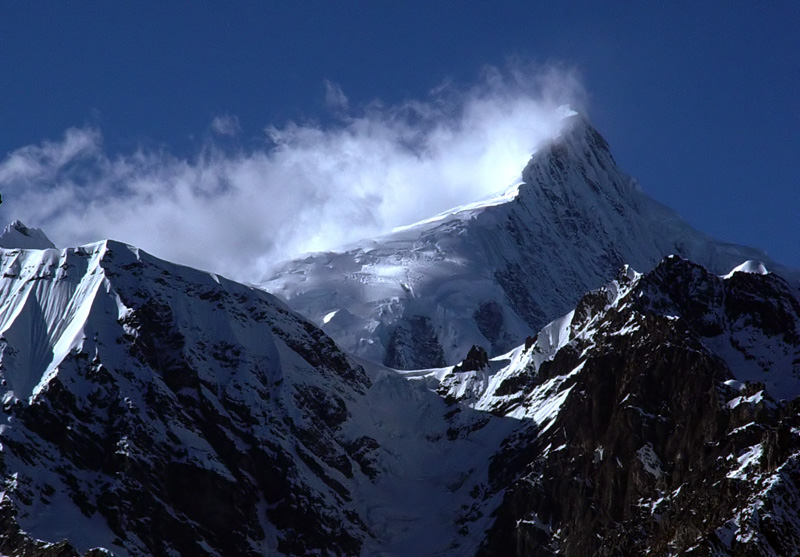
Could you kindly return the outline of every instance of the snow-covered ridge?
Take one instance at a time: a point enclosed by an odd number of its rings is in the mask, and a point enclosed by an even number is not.
[[[145,554],[163,551],[186,554],[274,554],[278,541],[264,506],[269,489],[245,471],[241,458],[259,458],[265,474],[280,461],[282,482],[297,482],[288,495],[328,501],[324,509],[306,513],[311,522],[330,512],[338,524],[349,520],[339,513],[336,492],[296,452],[313,459],[342,458],[345,450],[330,430],[347,417],[344,398],[353,398],[370,384],[364,370],[336,348],[333,342],[271,295],[212,274],[162,261],[131,246],[109,240],[69,249],[0,249],[0,390],[3,396],[0,454],[6,469],[13,471],[13,486],[5,476],[4,502],[15,509],[15,519],[28,536],[54,542],[66,537],[82,552],[99,545],[123,554]],[[209,520],[203,505],[185,504],[193,492],[175,489],[177,474],[206,484],[196,495],[213,498],[221,511]],[[316,444],[325,439],[325,450],[291,438],[283,428],[308,428],[315,427]],[[220,520],[241,513],[236,509],[249,507],[248,515],[211,537],[197,523],[220,530]],[[352,540],[364,535],[353,526]],[[114,505],[97,502],[111,495]],[[157,526],[148,521],[163,512]],[[127,507],[136,499],[137,512]]]
[[[453,207],[436,215],[411,224],[397,227],[390,232],[389,237],[416,229],[421,230],[435,224],[451,220],[467,220],[478,214],[482,209],[505,204],[514,200],[519,195],[521,187],[525,184],[520,173],[518,178],[505,188],[476,201],[466,204]],[[556,108],[555,113],[561,120],[561,127],[555,135],[543,144],[538,146],[536,150],[546,147],[550,142],[562,140],[568,137],[573,126],[585,125],[585,117],[577,112],[568,105],[563,105]]]
[[[33,359],[21,359],[14,353],[8,353],[3,349],[3,376],[7,383],[4,396],[5,401],[17,399],[26,401],[44,387],[53,375],[57,365],[71,350],[80,349],[85,336],[84,330],[88,316],[99,290],[104,286],[105,276],[100,263],[107,248],[107,242],[100,242],[75,249],[38,249],[34,250],[0,249],[0,272],[6,280],[0,281],[0,337],[4,346],[26,344],[30,346],[28,353]]]
[[[666,442],[652,436],[618,444],[593,439],[595,423],[569,414],[593,396],[617,413],[634,413],[623,424],[661,420],[661,397],[647,405],[614,379],[618,372],[647,385],[646,358],[690,354],[713,369],[697,368],[718,381],[719,411],[744,420],[748,412],[776,411],[774,398],[800,394],[791,366],[800,354],[800,304],[780,276],[736,272],[722,278],[677,256],[666,257],[655,269],[643,275],[624,265],[611,282],[584,295],[573,308],[504,354],[491,358],[477,349],[460,365],[401,373],[356,360],[341,352],[328,337],[269,294],[204,272],[164,262],[128,245],[106,241],[66,250],[0,250],[0,367],[5,378],[0,451],[7,470],[5,501],[16,509],[18,522],[27,534],[52,541],[66,537],[83,552],[99,544],[124,554],[156,553],[167,542],[171,551],[186,554],[303,554],[322,548],[336,554],[475,554],[499,515],[494,511],[513,512],[516,528],[535,527],[549,539],[559,536],[552,517],[537,512],[538,491],[527,493],[525,513],[508,507],[512,485],[533,489],[541,465],[563,472],[562,465],[590,451],[594,456],[580,473],[590,477],[604,466],[624,474],[642,474],[635,488],[649,494],[639,507],[653,513],[679,501],[679,489],[673,456],[665,457]],[[741,447],[765,443],[759,455],[731,449],[729,461],[720,460],[721,479],[749,483],[773,450],[759,437]],[[419,295],[419,277],[406,276],[400,287],[410,300]],[[342,309],[327,319],[329,325],[355,318]],[[660,381],[675,373],[692,374],[680,367],[661,371]],[[617,460],[620,446],[633,447],[629,459]],[[572,474],[546,479],[577,485]],[[609,399],[603,376],[619,391]],[[625,361],[627,351],[644,346],[643,351]],[[444,281],[450,297],[462,293]],[[158,525],[149,520],[167,508]],[[519,466],[503,474],[507,461]],[[743,441],[752,433],[736,428]],[[634,436],[651,430],[634,426]]]
[[[391,237],[401,233],[407,233],[414,230],[421,230],[427,228],[432,225],[452,220],[467,220],[477,214],[480,210],[507,203],[515,199],[518,195],[523,182],[518,181],[506,189],[500,192],[469,204],[458,206],[412,224],[394,228],[387,237]]]
[[[215,275],[162,261],[136,248],[110,240],[63,250],[0,250],[0,360],[4,413],[0,414],[0,455],[7,470],[4,499],[26,535],[51,542],[67,538],[81,553],[99,545],[120,554],[151,554],[167,548],[177,554],[241,555],[300,554],[327,547],[334,554],[357,554],[363,542],[365,553],[421,554],[431,548],[450,554],[475,553],[499,499],[495,492],[477,500],[472,494],[486,487],[490,455],[519,422],[498,420],[488,423],[477,410],[449,417],[450,407],[435,393],[384,368],[364,368],[338,349],[328,337],[271,295]],[[467,519],[474,528],[468,537],[458,532],[470,506],[482,511]],[[446,438],[453,428],[464,428],[463,438]],[[320,536],[335,523],[336,537]],[[207,500],[216,501],[212,514]]]
[[[582,371],[585,360],[579,361],[569,373],[540,381],[538,375],[543,363],[551,361],[565,346],[581,344],[586,354],[595,346],[596,324],[608,311],[615,310],[638,284],[642,275],[626,265],[614,281],[586,298],[600,301],[597,307],[589,308],[585,304],[546,325],[533,337],[529,337],[524,344],[503,355],[489,359],[488,365],[476,370],[461,370],[463,363],[449,367],[424,371],[400,372],[411,380],[423,380],[445,397],[455,399],[471,408],[520,420],[530,420],[544,430],[557,417],[560,407],[570,392],[572,379]],[[632,327],[619,333],[624,334],[633,331]],[[524,388],[526,384],[535,386],[532,390]]]

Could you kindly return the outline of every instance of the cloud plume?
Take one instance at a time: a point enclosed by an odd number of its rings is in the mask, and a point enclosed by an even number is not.
[[[225,114],[215,117],[212,121],[210,127],[214,133],[224,136],[236,136],[240,130],[239,122],[237,117]]]
[[[552,69],[535,72],[487,68],[478,84],[463,89],[448,83],[434,89],[427,98],[388,106],[376,101],[355,109],[337,84],[326,82],[327,102],[337,113],[336,123],[328,126],[294,123],[266,128],[263,147],[234,152],[210,144],[192,157],[178,157],[164,151],[145,150],[111,155],[104,149],[101,131],[94,128],[69,128],[60,141],[47,141],[15,150],[0,162],[0,189],[6,202],[0,208],[0,218],[43,228],[57,245],[65,246],[112,238],[139,246],[159,256],[243,280],[258,280],[273,262],[308,251],[329,249],[390,230],[503,189],[516,178],[535,147],[558,132],[560,120],[554,109],[565,102],[580,107],[584,98],[580,83],[573,72]],[[211,128],[222,136],[238,132],[238,121],[226,114],[212,121]]]

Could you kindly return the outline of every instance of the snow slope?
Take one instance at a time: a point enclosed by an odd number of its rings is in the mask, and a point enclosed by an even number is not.
[[[65,538],[81,552],[99,545],[120,554],[261,554],[278,550],[287,553],[301,552],[305,544],[347,553],[367,536],[338,479],[352,467],[340,429],[348,416],[345,400],[362,394],[370,383],[363,369],[340,352],[329,338],[269,295],[210,274],[161,261],[122,243],[106,241],[66,250],[0,250],[0,389],[4,401],[0,437],[4,489],[1,506],[31,538],[54,542]],[[294,532],[290,526],[306,523],[306,532]],[[340,533],[325,532],[335,523]],[[11,546],[15,554],[25,547]]]
[[[487,489],[490,457],[519,422],[451,406],[427,387],[374,364],[360,364],[339,350],[330,338],[269,294],[214,275],[161,261],[133,247],[109,240],[76,248],[32,250],[0,249],[0,477],[0,519],[8,534],[0,536],[0,553],[45,552],[63,539],[81,553],[100,546],[118,555],[163,554],[244,555],[326,553],[378,555],[422,554],[434,549],[450,555],[476,552],[502,491]]]
[[[616,166],[604,140],[582,117],[570,117],[561,135],[534,155],[516,184],[493,197],[444,213],[340,253],[315,254],[287,264],[266,285],[322,326],[329,336],[272,295],[214,275],[161,261],[131,246],[109,241],[61,250],[17,222],[6,230],[0,254],[0,554],[64,555],[102,547],[119,555],[261,555],[265,554],[436,555],[677,553],[693,549],[715,554],[800,552],[800,417],[800,309],[796,274],[751,249],[720,243],[692,229],[671,211],[651,200]]]
[[[697,542],[772,548],[757,515],[764,507],[789,530],[800,518],[789,502],[799,493],[793,476],[800,447],[800,424],[789,402],[800,394],[800,304],[787,281],[752,262],[722,277],[675,256],[666,259],[650,273],[640,274],[627,267],[602,289],[586,294],[573,309],[504,355],[491,358],[477,348],[458,366],[400,372],[344,354],[324,333],[269,294],[210,274],[161,261],[131,246],[107,241],[64,250],[0,249],[0,390],[3,400],[0,427],[0,553],[55,555],[101,547],[118,555],[162,554],[230,555],[296,554],[405,555],[538,554],[567,546],[592,553],[618,545],[598,534],[624,536],[632,544],[658,542],[641,537],[637,524],[662,529],[655,517],[665,514],[664,535],[685,536],[681,513],[697,512],[705,502],[679,496],[693,466],[714,467],[707,477],[739,487],[743,500],[725,498],[708,486],[708,501],[721,500]],[[687,440],[679,420],[696,412],[698,439]],[[634,486],[628,491],[605,491],[604,474]],[[590,493],[579,490],[571,474],[599,487]],[[689,469],[678,462],[677,451],[690,451]],[[597,515],[584,515],[600,504],[614,506]],[[618,509],[635,509],[636,517],[615,514]],[[800,547],[786,536],[784,548]]]
[[[481,369],[465,370],[459,365],[436,369],[401,372],[409,379],[426,380],[430,387],[473,408],[518,419],[532,419],[542,428],[557,411],[557,407],[569,391],[558,389],[568,379],[583,369],[586,355],[617,337],[634,337],[642,332],[649,315],[667,319],[679,327],[687,327],[697,335],[706,349],[725,362],[734,380],[727,384],[736,390],[747,384],[758,384],[775,400],[793,400],[800,397],[800,301],[795,290],[782,278],[767,272],[763,264],[747,262],[724,276],[716,276],[698,265],[671,255],[648,274],[640,274],[626,265],[615,279],[600,289],[586,294],[575,309],[548,324],[522,345],[506,354],[493,358]],[[564,348],[580,353],[579,363],[565,375],[551,378],[530,391],[523,388],[525,377],[532,378]],[[730,407],[747,401],[742,397],[736,397]],[[603,322],[617,320],[614,328]]]
[[[611,284],[585,295],[571,312],[554,321],[509,354],[484,361],[474,355],[455,367],[404,373],[409,380],[424,383],[451,402],[521,421],[492,458],[489,483],[504,483],[502,498],[479,555],[642,554],[787,555],[800,551],[800,477],[797,473],[800,454],[800,300],[783,278],[764,272],[763,265],[749,264],[721,278],[692,263],[672,255],[646,275],[625,268]]]

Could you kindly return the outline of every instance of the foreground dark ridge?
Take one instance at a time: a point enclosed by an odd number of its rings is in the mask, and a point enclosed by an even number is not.
[[[673,257],[628,285],[629,273],[609,288],[584,296],[571,317],[568,342],[533,374],[528,371],[506,378],[497,389],[522,399],[550,380],[554,385],[550,398],[566,392],[557,419],[505,441],[505,449],[492,462],[493,481],[509,485],[481,553],[487,555],[589,555],[651,554],[744,555],[791,555],[800,552],[800,399],[800,305],[786,282],[776,276],[736,273],[724,280],[689,262]]]

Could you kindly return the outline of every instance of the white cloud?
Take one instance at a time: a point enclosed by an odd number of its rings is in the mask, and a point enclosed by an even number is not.
[[[306,251],[328,249],[401,226],[500,190],[516,178],[535,147],[558,132],[559,120],[554,108],[566,102],[580,104],[584,95],[575,74],[557,69],[534,73],[487,68],[480,84],[464,90],[449,84],[437,88],[428,98],[388,107],[374,101],[355,115],[344,116],[334,128],[295,123],[265,130],[273,145],[260,150],[234,153],[210,146],[193,158],[179,158],[165,152],[141,150],[111,157],[103,150],[101,132],[93,128],[69,129],[61,141],[20,148],[0,163],[0,188],[5,202],[0,208],[0,218],[9,221],[18,218],[30,226],[42,227],[57,245],[75,245],[108,237],[135,244],[159,256],[240,279],[256,280],[273,261]],[[224,116],[211,127],[221,134],[238,131],[238,120]],[[347,107],[347,99],[336,85],[326,82],[328,95],[341,110]]]
[[[349,108],[349,103],[348,99],[342,90],[340,85],[325,79],[324,85],[326,89],[325,100],[327,107],[335,113],[346,113]]]
[[[214,118],[211,123],[211,130],[216,133],[223,136],[230,136],[232,137],[238,135],[240,128],[238,117],[225,114],[227,115],[221,115]]]
[[[27,146],[19,149],[10,154],[0,167],[0,184],[23,182],[27,180],[39,180],[55,178],[61,168],[73,161],[92,156],[100,149],[101,137],[98,131],[90,129],[81,129],[71,128],[65,132],[64,139],[60,142],[54,142],[46,141],[37,146]]]

